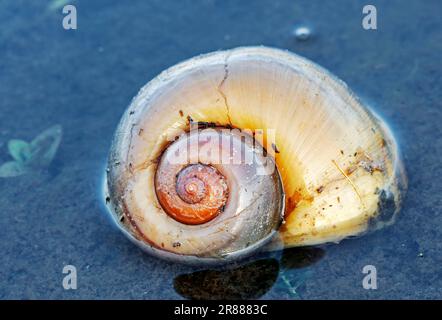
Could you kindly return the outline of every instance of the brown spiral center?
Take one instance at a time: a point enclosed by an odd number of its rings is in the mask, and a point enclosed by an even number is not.
[[[166,213],[178,221],[187,224],[195,225],[204,223],[209,221],[216,217],[222,210],[226,203],[228,196],[228,189],[225,177],[213,166],[198,163],[189,165],[183,168],[177,173],[173,174],[175,167],[164,164],[158,170],[156,180],[156,189],[158,198]]]

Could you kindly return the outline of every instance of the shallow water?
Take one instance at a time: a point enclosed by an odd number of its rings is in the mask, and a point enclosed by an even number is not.
[[[442,298],[442,208],[440,159],[442,155],[441,122],[442,101],[440,53],[442,49],[442,6],[439,0],[419,1],[370,1],[378,9],[378,31],[366,31],[361,26],[363,1],[344,0],[336,4],[322,1],[259,0],[255,1],[177,1],[137,0],[128,5],[121,1],[71,1],[78,9],[78,29],[67,31],[62,28],[62,14],[57,2],[4,0],[0,5],[0,164],[11,160],[7,147],[8,140],[19,138],[29,142],[45,129],[59,123],[63,129],[63,137],[55,158],[47,171],[0,179],[0,247],[1,257],[0,280],[0,298],[48,299],[53,298],[155,298],[160,299],[203,298],[326,299],[330,298],[371,299]],[[319,248],[294,249],[270,256],[262,256],[226,272],[201,270],[162,261],[145,255],[114,228],[103,208],[100,192],[102,173],[113,132],[123,112],[139,88],[165,68],[197,54],[239,46],[260,44],[288,49],[321,64],[342,79],[390,124],[399,140],[409,179],[409,190],[396,225],[366,236]],[[64,290],[62,269],[67,263],[77,266],[78,290]],[[369,264],[377,267],[378,290],[364,290],[362,268]],[[293,34],[293,29],[301,24],[313,30],[309,38],[299,42]],[[231,285],[210,286],[202,283],[218,283]]]

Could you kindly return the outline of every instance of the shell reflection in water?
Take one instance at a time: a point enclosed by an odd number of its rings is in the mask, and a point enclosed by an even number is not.
[[[160,257],[185,262],[224,262],[242,258],[264,248],[268,250],[335,242],[393,222],[398,211],[405,180],[395,141],[385,123],[359,102],[345,84],[314,63],[289,52],[263,47],[246,47],[199,56],[166,70],[146,85],[134,99],[122,119],[115,134],[108,162],[106,190],[109,208],[117,224],[129,238],[145,250]]]
[[[281,295],[293,299],[300,299],[299,288],[303,286],[312,273],[309,267],[317,262],[324,256],[324,251],[320,248],[308,247],[284,249],[279,263],[276,257],[269,257],[265,258],[259,257],[254,261],[248,261],[222,268],[203,270],[177,276],[174,280],[174,287],[176,292],[185,298],[200,300],[245,299],[257,299],[261,297],[271,289],[279,291]]]

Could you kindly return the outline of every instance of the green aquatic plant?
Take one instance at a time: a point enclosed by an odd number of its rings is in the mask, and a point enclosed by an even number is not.
[[[30,172],[42,170],[48,168],[53,159],[54,158],[62,138],[62,127],[59,125],[55,125],[38,134],[30,143],[23,140],[17,139],[11,139],[8,143],[8,149],[9,153],[14,160],[6,162],[0,166],[0,177],[5,178],[19,176]]]
[[[63,0],[52,0],[48,6],[48,10],[53,11],[55,11],[63,7],[68,4],[71,4],[75,1]]]
[[[306,283],[306,282],[312,275],[312,271],[308,270],[287,270],[281,269],[280,273],[280,277],[284,286],[283,286],[289,293],[291,299],[297,300],[302,299],[298,291],[298,288]]]

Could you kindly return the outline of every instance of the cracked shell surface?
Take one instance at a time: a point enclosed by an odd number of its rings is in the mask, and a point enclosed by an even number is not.
[[[179,251],[171,248],[165,252],[157,244],[146,241],[154,236],[145,234],[138,227],[146,218],[162,211],[153,188],[154,173],[157,162],[168,143],[168,138],[177,134],[188,126],[188,116],[195,121],[252,130],[275,130],[275,160],[282,182],[285,195],[284,223],[267,249],[337,242],[346,237],[357,235],[393,222],[400,207],[401,191],[405,189],[406,183],[395,140],[385,123],[359,102],[345,84],[320,67],[306,59],[285,51],[263,47],[245,47],[198,56],[166,70],[146,85],[134,99],[124,115],[116,132],[110,155],[107,182],[111,210],[117,223],[132,240],[148,251],[164,258],[175,258]],[[137,200],[140,210],[126,219],[134,203],[127,193],[141,177],[144,182],[144,196]],[[211,254],[202,256],[212,258]]]

